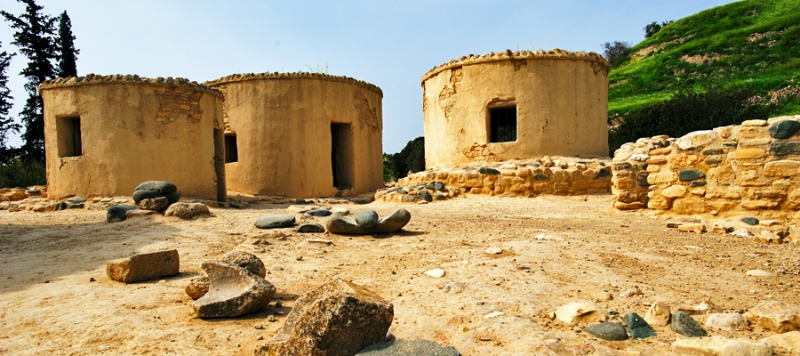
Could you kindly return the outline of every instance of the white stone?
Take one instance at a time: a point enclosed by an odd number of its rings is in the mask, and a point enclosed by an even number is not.
[[[743,237],[752,237],[753,235],[746,229],[742,228],[729,233],[731,235]]]
[[[800,331],[793,331],[775,335],[759,340],[769,345],[770,345],[777,354],[784,355],[796,356],[800,355]]]
[[[686,189],[684,186],[678,185],[673,185],[661,191],[661,195],[667,198],[668,198],[672,199],[681,197],[686,193]]]
[[[759,225],[770,227],[776,225],[780,224],[780,222],[776,220],[760,220],[759,223]]]
[[[716,134],[711,130],[707,130],[705,131],[697,131],[687,134],[682,137],[677,139],[676,143],[680,149],[685,150],[708,144],[712,142],[716,138]]]
[[[766,343],[743,339],[730,339],[719,336],[711,336],[713,337],[677,339],[673,344],[673,350],[682,354],[696,353],[702,355],[735,356],[773,356],[773,349]]]
[[[649,155],[640,153],[634,153],[636,154],[631,155],[630,160],[641,162],[643,162],[647,161],[650,157]]]
[[[582,302],[575,302],[559,307],[555,313],[558,320],[568,324],[572,324],[582,322],[590,322],[605,321],[606,319],[605,314],[596,306],[594,304]]]
[[[748,321],[742,314],[736,313],[713,313],[715,314],[710,314],[706,320],[705,325],[708,328],[713,328],[730,331],[733,331],[739,328],[748,327]]]
[[[488,319],[490,318],[492,318],[503,315],[505,314],[502,312],[493,312],[484,316],[484,318]]]
[[[440,278],[444,276],[445,275],[445,271],[441,269],[434,269],[432,270],[426,271],[425,274],[434,278]]]
[[[768,271],[766,271],[758,269],[753,269],[755,270],[750,270],[745,273],[750,276],[765,277],[770,277],[775,276],[774,274]]]
[[[565,240],[561,237],[556,235],[548,234],[539,234],[533,237],[538,240],[547,240],[561,241]]]
[[[662,302],[657,302],[651,306],[651,307],[647,312],[644,317],[645,321],[649,324],[655,326],[664,326],[669,325],[671,317],[671,312],[670,308],[666,303]]]
[[[493,247],[489,247],[491,248],[487,248],[484,252],[487,254],[502,254],[503,250],[504,249]]]

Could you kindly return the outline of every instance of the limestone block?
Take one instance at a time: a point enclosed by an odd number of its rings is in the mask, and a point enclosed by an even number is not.
[[[616,202],[614,205],[615,208],[619,210],[634,210],[641,209],[645,207],[645,204],[641,202],[624,203],[620,202]]]
[[[204,262],[201,267],[207,272],[209,280],[209,290],[204,296],[196,300],[192,305],[195,312],[201,318],[232,317],[249,314],[257,311],[268,305],[277,290],[274,286],[263,278],[252,273],[244,268],[219,261]]]
[[[715,210],[719,212],[724,212],[728,211],[734,207],[735,203],[734,202],[724,201],[714,201],[712,202],[707,202],[706,204],[710,209],[711,210]]]
[[[651,325],[660,326],[664,326],[669,325],[671,314],[670,307],[666,303],[662,302],[658,302],[653,304],[644,317],[645,321]]]
[[[748,326],[748,321],[742,314],[736,313],[713,313],[708,316],[705,323],[705,327],[731,331]]]
[[[781,301],[763,301],[744,315],[750,320],[751,324],[756,325],[774,332],[783,333],[796,330],[800,330],[800,308],[794,305],[788,305]]]
[[[673,203],[672,211],[679,214],[702,214],[705,210],[705,199],[701,198],[693,197],[687,197],[674,200]]]
[[[770,138],[755,138],[753,139],[741,140],[738,144],[739,147],[749,147],[767,145],[772,142]]]
[[[616,202],[630,203],[633,202],[638,201],[638,195],[629,191],[623,191],[614,195],[613,200]]]
[[[779,160],[777,161],[768,162],[764,167],[763,172],[764,175],[774,177],[787,177],[799,174],[798,169],[800,169],[800,161],[792,160]]]
[[[649,199],[647,205],[648,209],[663,210],[669,210],[671,207],[670,201],[666,199],[662,199],[657,198],[653,199]]]
[[[650,165],[647,166],[646,172],[652,173],[661,171],[662,165],[654,164]]]
[[[776,207],[778,204],[778,202],[763,200],[746,200],[741,202],[742,208],[749,210],[770,209]]]
[[[178,250],[171,250],[140,254],[134,255],[124,259],[120,259],[107,262],[106,273],[112,280],[129,283],[148,280],[179,274],[179,257]]]
[[[743,138],[752,138],[760,136],[766,136],[766,128],[758,127],[754,127],[740,126],[738,132],[739,130],[739,136]]]
[[[210,211],[206,205],[202,203],[184,203],[180,202],[171,204],[167,209],[164,214],[166,216],[174,216],[178,217],[182,219],[191,219],[202,214],[210,215]]]
[[[560,307],[555,311],[556,319],[564,323],[571,324],[581,323],[584,322],[589,323],[601,321],[605,321],[607,318],[603,311],[593,304],[580,302],[575,302]]]
[[[767,156],[766,150],[755,148],[749,148],[745,149],[738,149],[727,154],[727,159],[732,160],[757,159],[763,158]]]
[[[697,131],[687,134],[682,137],[677,139],[676,143],[679,148],[683,150],[694,148],[711,143],[717,137],[713,130],[707,130],[705,131]]]
[[[678,185],[673,185],[661,191],[661,195],[667,198],[673,199],[681,197],[686,194],[686,189],[684,186]]]
[[[730,339],[719,336],[713,336],[709,338],[678,339],[673,344],[673,350],[678,354],[705,355],[732,356],[742,355],[755,356],[773,356],[773,349],[765,343],[746,339]]]
[[[794,211],[800,210],[800,189],[794,189],[790,194],[787,199],[786,206],[786,208],[792,210],[796,210]]]
[[[662,156],[658,156],[656,157],[652,157],[645,162],[649,164],[647,165],[663,165],[667,163],[667,158]]]
[[[771,346],[776,354],[781,355],[796,356],[800,356],[800,331],[792,331],[786,333],[774,335],[768,337],[760,340],[761,341]]]
[[[671,153],[673,148],[667,147],[664,148],[660,148],[651,150],[647,153],[651,156],[663,155],[667,155]]]
[[[671,171],[666,171],[668,172],[663,172],[655,173],[648,175],[647,180],[649,184],[661,184],[672,183],[676,181],[678,177],[676,173]]]
[[[746,120],[741,123],[741,126],[749,126],[762,127],[767,125],[767,120],[763,120],[757,119],[755,120]]]
[[[282,329],[267,343],[257,346],[255,352],[255,356],[302,355],[335,356],[348,356],[353,355],[371,345],[384,341],[393,318],[393,305],[376,294],[360,286],[338,279],[333,279],[297,300]]]

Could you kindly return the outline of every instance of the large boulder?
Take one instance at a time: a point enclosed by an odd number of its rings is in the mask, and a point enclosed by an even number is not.
[[[445,347],[439,345],[433,342],[425,340],[393,340],[385,342],[371,345],[355,355],[358,356],[404,356],[408,355],[421,356],[460,356],[459,352],[451,346]]]
[[[209,291],[201,298],[196,300],[193,304],[194,311],[200,318],[227,317],[234,317],[255,312],[267,306],[277,290],[274,286],[263,278],[253,274],[244,268],[219,261],[203,262],[202,267],[208,275],[209,281]]]
[[[179,257],[178,250],[171,250],[140,254],[134,255],[124,259],[120,259],[107,262],[106,272],[111,279],[125,283],[129,283],[154,279],[179,274]]]
[[[149,199],[161,197],[165,197],[170,205],[176,202],[181,198],[176,186],[172,183],[164,181],[145,181],[147,182],[140,183],[134,190],[132,197],[137,206],[143,199]]]
[[[748,311],[745,315],[753,325],[756,325],[774,332],[783,333],[796,330],[800,330],[800,307],[789,305],[781,301],[765,301]]]
[[[297,300],[282,329],[267,343],[257,346],[255,352],[255,356],[302,355],[335,356],[351,356],[371,345],[384,341],[393,318],[393,305],[376,294],[362,287],[340,279],[332,279]]]
[[[336,234],[342,234],[363,235],[393,233],[400,231],[411,219],[410,213],[406,210],[401,208],[396,210],[382,219],[378,220],[374,227],[371,223],[371,214],[364,214],[364,211],[358,215],[364,215],[356,221],[348,219],[338,214],[334,214],[327,219],[326,226],[329,232]]]

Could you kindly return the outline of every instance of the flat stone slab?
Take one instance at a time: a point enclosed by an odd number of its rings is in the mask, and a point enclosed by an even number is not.
[[[129,211],[138,209],[138,207],[133,205],[118,205],[108,209],[106,218],[109,223],[125,221],[127,218],[127,212]]]
[[[677,339],[673,344],[673,350],[678,354],[705,355],[736,356],[740,355],[757,356],[773,356],[773,349],[765,343],[751,340],[741,339],[730,339],[719,336],[713,336],[708,338]]]
[[[601,339],[612,341],[620,341],[628,339],[628,335],[624,326],[620,324],[616,323],[601,323],[584,328],[583,331],[589,334],[597,337]]]
[[[168,201],[166,197],[156,197],[154,198],[148,198],[140,200],[138,204],[139,209],[145,210],[160,211],[164,209],[169,205]]]
[[[299,233],[324,233],[325,231],[325,227],[320,224],[312,223],[308,223],[306,224],[301,224],[301,225],[297,227],[296,231]]]
[[[162,277],[171,276],[175,275],[179,273],[179,257],[178,250],[171,250],[140,254],[134,255],[127,258],[115,260],[107,262],[106,272],[109,277],[114,280],[126,283],[130,283],[155,279]]]
[[[348,219],[338,214],[334,214],[327,219],[326,226],[328,231],[335,234],[341,234],[364,235],[392,233],[400,231],[411,219],[410,213],[406,210],[401,208],[396,210],[382,219],[378,220],[377,225],[371,228],[366,228],[359,225],[356,221]]]
[[[322,208],[324,209],[318,209],[312,210],[305,212],[306,215],[320,217],[326,217],[331,215],[333,213],[327,209]]]
[[[184,203],[174,203],[170,205],[166,210],[164,214],[166,216],[173,216],[188,220],[203,214],[210,215],[210,211],[206,205],[202,203]]]
[[[201,267],[207,272],[209,280],[209,291],[201,298],[196,300],[193,304],[194,311],[200,318],[233,317],[248,314],[258,311],[267,306],[277,290],[274,286],[263,278],[251,273],[247,269],[220,261],[204,262]]]
[[[606,319],[605,315],[595,304],[580,302],[575,302],[559,307],[555,313],[557,319],[565,323],[572,324],[583,322],[590,322],[605,321]]]
[[[152,191],[157,191],[163,194],[167,194],[177,192],[177,188],[175,184],[165,181],[146,181],[139,184],[133,191],[147,190]]]
[[[773,351],[780,355],[794,355],[790,353],[795,351],[795,355],[800,354],[800,331],[794,331],[785,333],[773,335],[760,340],[760,341],[770,345],[773,349]]]
[[[707,332],[690,316],[684,312],[680,311],[672,312],[671,321],[671,329],[676,332],[688,337],[703,337],[707,336]]]
[[[262,229],[283,228],[292,226],[295,222],[295,216],[286,214],[273,214],[271,215],[265,215],[258,218],[255,222],[255,226]]]
[[[748,321],[742,314],[736,313],[713,313],[708,316],[705,323],[705,328],[713,328],[730,331],[733,331],[739,328],[743,328],[748,326]]]
[[[748,311],[745,315],[753,325],[756,325],[766,329],[770,329],[773,332],[783,333],[796,330],[800,330],[800,307],[793,305],[789,305],[781,301],[765,301],[760,303]]]
[[[285,325],[269,342],[256,346],[255,356],[280,355],[313,355],[336,356],[353,355],[371,345],[383,342],[393,319],[393,305],[376,294],[360,286],[337,278],[328,281],[318,288],[308,293],[296,301],[294,307],[287,317]]]
[[[459,356],[460,354],[456,349],[451,346],[446,347],[440,346],[433,342],[425,340],[392,340],[390,341],[372,345],[357,353],[356,356],[406,356],[410,355],[421,356]]]

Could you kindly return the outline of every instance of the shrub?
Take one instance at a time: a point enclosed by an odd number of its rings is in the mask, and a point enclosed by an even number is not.
[[[615,67],[625,62],[628,58],[630,50],[630,44],[626,42],[614,41],[613,43],[607,42],[602,45],[604,52],[604,57]]]
[[[26,187],[34,185],[43,185],[46,183],[45,166],[45,162],[38,160],[16,158],[11,160],[7,163],[0,166],[0,187]]]
[[[419,137],[409,142],[400,152],[393,154],[385,154],[384,164],[389,166],[388,169],[393,172],[394,179],[398,179],[406,177],[408,172],[417,172],[425,169],[424,137]]]

